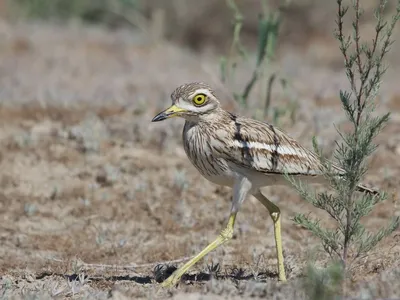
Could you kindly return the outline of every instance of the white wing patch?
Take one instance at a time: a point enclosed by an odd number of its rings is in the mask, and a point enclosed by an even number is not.
[[[301,150],[290,146],[280,145],[277,146],[273,144],[269,144],[260,142],[252,142],[254,141],[249,142],[234,140],[233,145],[239,148],[246,148],[251,149],[264,150],[272,153],[277,152],[278,155],[292,155],[302,157],[308,157],[308,154]]]
[[[236,140],[233,140],[231,144],[231,150],[229,153],[229,158],[233,158],[238,163],[262,172],[269,173],[284,173],[285,171],[289,173],[295,173],[307,175],[316,175],[320,174],[320,169],[319,171],[314,162],[314,157],[310,156],[310,153],[301,148],[297,148],[290,145],[277,145],[253,141],[249,142]]]

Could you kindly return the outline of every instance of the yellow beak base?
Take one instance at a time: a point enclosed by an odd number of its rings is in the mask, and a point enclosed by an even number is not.
[[[163,120],[177,116],[178,113],[184,112],[187,110],[178,107],[175,105],[170,106],[170,107],[156,115],[152,120],[152,122],[156,122],[163,121]]]

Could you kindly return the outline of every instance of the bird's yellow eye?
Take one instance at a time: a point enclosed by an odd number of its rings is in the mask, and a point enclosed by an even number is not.
[[[206,102],[207,96],[204,94],[198,94],[193,97],[193,103],[198,106],[201,105],[202,105]]]

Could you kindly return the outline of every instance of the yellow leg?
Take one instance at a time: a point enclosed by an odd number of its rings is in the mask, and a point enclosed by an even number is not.
[[[198,254],[184,265],[178,269],[165,280],[161,285],[164,287],[172,287],[176,285],[180,279],[189,269],[206,255],[212,251],[232,238],[233,232],[236,216],[236,212],[230,214],[228,223],[225,229],[223,229],[218,237]]]
[[[286,281],[286,277],[284,265],[283,251],[282,246],[281,233],[280,208],[270,201],[263,195],[259,191],[259,193],[254,195],[268,210],[273,221],[274,225],[274,233],[276,249],[278,265],[278,277],[280,281]]]

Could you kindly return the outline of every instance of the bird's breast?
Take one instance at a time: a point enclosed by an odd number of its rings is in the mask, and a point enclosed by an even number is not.
[[[232,171],[225,160],[217,155],[213,150],[211,140],[212,139],[211,132],[207,132],[203,129],[185,124],[183,132],[183,141],[184,149],[189,159],[192,163],[203,176],[210,181],[217,184],[229,186],[233,186],[234,176]]]

